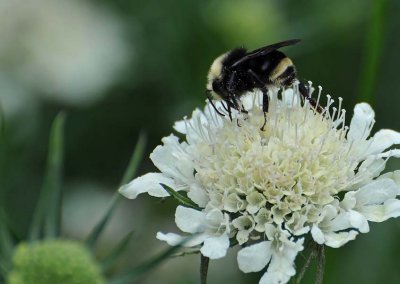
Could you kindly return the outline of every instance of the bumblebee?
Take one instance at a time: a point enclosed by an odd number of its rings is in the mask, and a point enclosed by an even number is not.
[[[211,95],[218,100],[223,100],[227,105],[222,104],[232,121],[231,112],[232,108],[242,112],[248,112],[241,106],[240,97],[249,91],[256,89],[260,89],[263,95],[262,109],[264,113],[264,123],[260,130],[265,128],[269,102],[268,89],[272,87],[291,87],[297,79],[297,72],[292,60],[277,49],[296,44],[301,41],[298,39],[293,39],[262,47],[253,51],[249,52],[244,48],[237,48],[223,54],[216,58],[212,64],[208,73],[206,94],[213,107],[220,115],[225,116],[214,106]],[[299,89],[301,94],[310,101],[311,105],[316,105],[315,101],[308,97],[308,91],[304,84],[299,83]]]

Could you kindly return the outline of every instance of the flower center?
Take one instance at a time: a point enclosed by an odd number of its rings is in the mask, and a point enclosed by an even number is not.
[[[240,212],[252,216],[256,226],[270,222],[281,223],[298,223],[295,219],[301,216],[306,216],[332,201],[337,193],[346,188],[354,177],[354,169],[358,165],[352,161],[351,150],[352,145],[346,139],[347,128],[344,127],[344,111],[328,108],[332,102],[328,97],[328,105],[323,113],[316,112],[308,102],[302,102],[296,91],[289,90],[285,92],[282,99],[277,99],[277,93],[272,97],[264,131],[259,130],[265,119],[257,101],[260,94],[250,94],[242,101],[249,113],[241,115],[235,120],[224,119],[222,124],[213,130],[210,141],[204,140],[198,143],[196,149],[196,178],[208,192],[211,206],[233,213]]]

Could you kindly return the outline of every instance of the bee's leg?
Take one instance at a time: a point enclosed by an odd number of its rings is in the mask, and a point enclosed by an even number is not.
[[[218,110],[213,102],[211,97],[210,95],[210,91],[208,90],[207,89],[205,93],[209,101],[216,112],[221,116],[226,116]]]
[[[242,126],[239,124],[239,118],[236,118],[237,126],[240,127]]]
[[[322,113],[323,112],[323,108],[319,105],[318,106],[317,101],[313,98],[309,97],[309,91],[306,85],[301,82],[299,82],[298,86],[300,94],[303,96],[318,113]]]
[[[230,119],[232,121],[231,107],[232,103],[228,100],[224,99],[221,101],[221,105],[226,112],[227,112]],[[226,105],[224,103],[225,101]]]
[[[229,105],[232,109],[233,108],[237,110],[240,110],[238,101],[237,100],[237,99],[234,94],[231,94],[230,99],[231,97],[231,100]],[[236,119],[237,125],[239,127],[240,127],[239,122],[238,116]],[[232,117],[231,120],[232,122]]]
[[[243,120],[247,120],[249,118],[248,113],[248,112],[244,107],[242,103],[240,112],[246,115],[243,117]]]
[[[227,104],[227,109],[230,120],[230,121],[234,120],[232,118],[231,106],[228,102]]]
[[[264,122],[261,128],[259,129],[262,131],[266,130],[264,129],[266,125],[267,121],[267,114],[269,107],[269,101],[268,92],[267,88],[263,87],[261,90],[263,94],[263,98],[262,105],[264,117]]]
[[[221,105],[226,112],[228,112],[228,109],[227,106],[223,103],[227,101],[223,100],[221,101]]]
[[[269,107],[269,102],[268,91],[266,87],[266,83],[262,81],[259,77],[253,70],[249,69],[248,72],[253,78],[254,81],[259,88],[262,92],[263,95],[262,108],[264,116],[264,122],[261,128],[259,129],[262,131],[266,130],[264,129],[267,122],[267,114]]]

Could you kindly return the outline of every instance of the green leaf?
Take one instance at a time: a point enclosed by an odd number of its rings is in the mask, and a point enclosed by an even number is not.
[[[62,175],[63,153],[64,136],[65,114],[61,111],[56,117],[52,125],[49,141],[49,146],[46,172],[38,203],[35,211],[29,235],[29,239],[32,241],[40,238],[42,234],[46,238],[54,238],[58,236],[59,232],[61,213],[61,193]]]
[[[200,207],[190,199],[182,195],[168,186],[164,184],[160,184],[168,193],[178,201],[178,203],[186,207],[189,207],[200,211],[203,209]]]
[[[143,157],[147,140],[147,135],[141,131],[137,143],[130,160],[127,168],[124,174],[120,184],[121,185],[125,184],[135,176],[139,164]],[[103,231],[121,199],[119,192],[115,192],[110,205],[108,209],[100,220],[95,226],[89,234],[86,240],[87,246],[92,249],[94,248],[99,237],[102,232]]]
[[[103,271],[107,271],[124,252],[130,241],[132,237],[133,233],[133,231],[131,231],[116,245],[106,258],[101,261],[101,266]]]
[[[155,268],[171,256],[182,247],[182,245],[192,238],[193,236],[186,238],[183,242],[176,246],[171,247],[159,255],[141,265],[138,266],[129,271],[124,272],[110,280],[109,284],[129,284],[133,283],[138,282],[140,277],[141,277],[146,273],[154,269]]]

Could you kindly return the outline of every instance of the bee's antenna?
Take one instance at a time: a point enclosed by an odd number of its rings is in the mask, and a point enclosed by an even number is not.
[[[211,97],[210,94],[211,91],[210,90],[206,90],[205,93],[209,101],[213,107],[214,109],[219,115],[224,116],[226,116],[218,110],[213,102]]]

